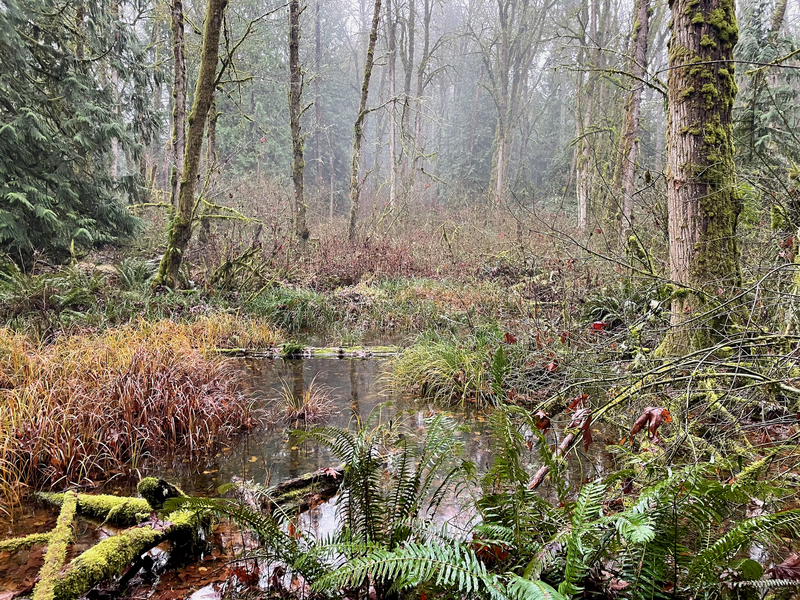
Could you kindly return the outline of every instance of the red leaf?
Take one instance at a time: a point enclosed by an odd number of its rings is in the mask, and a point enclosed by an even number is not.
[[[637,419],[631,429],[630,434],[632,438],[635,434],[647,427],[650,440],[654,443],[659,443],[660,441],[657,434],[657,430],[662,424],[671,422],[671,415],[667,408],[660,407],[646,407],[641,415]]]
[[[508,344],[514,344],[518,342],[518,339],[512,334],[508,332],[506,332],[504,338],[505,343]]]
[[[557,372],[558,368],[558,362],[554,360],[546,365],[545,367],[546,371],[551,372]]]
[[[537,428],[541,431],[546,434],[550,427],[551,423],[549,416],[542,410],[538,410],[534,415],[535,423]]]
[[[607,329],[608,327],[608,323],[604,321],[595,321],[597,322],[593,322],[590,328],[595,331],[602,331]]]

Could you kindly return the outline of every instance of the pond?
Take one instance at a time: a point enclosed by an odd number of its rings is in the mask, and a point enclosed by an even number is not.
[[[298,393],[312,385],[328,392],[333,412],[323,424],[354,428],[358,419],[365,421],[372,415],[383,420],[400,416],[406,420],[412,432],[423,432],[425,417],[444,410],[465,426],[462,436],[465,458],[476,464],[479,472],[486,472],[492,461],[488,431],[488,416],[468,403],[463,407],[443,409],[401,393],[391,391],[385,376],[390,364],[386,359],[311,359],[301,360],[238,359],[246,375],[246,385],[257,409],[263,411],[274,410],[283,387]],[[104,484],[101,489],[88,491],[130,495],[139,476],[151,475],[160,476],[179,484],[187,493],[201,496],[216,495],[219,486],[238,476],[263,484],[274,484],[339,463],[324,446],[309,439],[304,440],[287,422],[258,428],[217,452],[190,460],[185,458],[142,464],[133,478],[118,477]],[[30,553],[13,555],[0,552],[0,589],[18,590],[36,573],[41,562],[41,549],[34,549]],[[5,539],[51,528],[55,521],[56,512],[32,503],[23,507],[14,520],[5,522],[1,534]],[[611,457],[603,449],[602,433],[595,429],[597,436],[589,455],[570,458],[567,478],[592,479],[608,467]],[[309,533],[323,535],[336,527],[335,499],[309,511],[298,525]],[[438,518],[454,527],[464,526],[473,514],[469,509],[454,501],[444,505]],[[113,532],[81,521],[75,551],[80,551]],[[531,470],[538,466],[537,452],[531,452]],[[546,482],[540,492],[545,496],[552,496],[553,492]],[[553,423],[557,431],[563,430],[565,422]],[[558,441],[551,431],[549,441],[555,445]]]

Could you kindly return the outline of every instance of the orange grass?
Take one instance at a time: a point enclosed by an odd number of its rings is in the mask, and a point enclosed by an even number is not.
[[[168,321],[144,322],[95,334],[58,337],[51,345],[39,346],[5,328],[0,331],[0,491],[8,503],[18,501],[26,487],[57,487],[106,479],[112,474],[136,467],[144,456],[164,455],[180,449],[191,453],[210,452],[216,443],[255,425],[249,401],[243,393],[241,375],[233,363],[215,354],[213,349],[232,346],[266,347],[278,341],[274,332],[259,324],[225,316],[181,324]]]

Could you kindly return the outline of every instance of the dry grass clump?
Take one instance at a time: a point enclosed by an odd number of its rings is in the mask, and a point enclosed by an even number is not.
[[[253,317],[244,317],[237,314],[220,313],[198,319],[187,324],[198,347],[205,347],[213,349],[229,349],[233,348],[254,349],[262,349],[271,348],[283,342],[283,339],[274,327],[267,320]]]
[[[282,386],[276,408],[282,420],[289,423],[295,423],[299,421],[310,423],[322,421],[331,416],[333,409],[333,400],[331,396],[332,391],[329,387],[317,384],[315,377],[308,386],[298,390],[285,380],[282,380]]]
[[[210,351],[231,341],[239,320],[210,320],[181,325],[169,321],[145,322],[95,334],[63,336],[46,346],[38,346],[7,329],[0,329],[0,490],[8,501],[18,500],[24,487],[62,486],[106,479],[109,475],[136,467],[143,457],[181,450],[193,453],[210,451],[217,442],[254,425],[249,402],[242,390],[242,378],[234,364]],[[268,339],[267,330],[257,327],[242,334],[249,343]]]

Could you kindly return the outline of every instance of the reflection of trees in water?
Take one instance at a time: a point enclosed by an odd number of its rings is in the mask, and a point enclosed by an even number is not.
[[[352,415],[358,418],[361,416],[358,390],[358,374],[356,366],[357,361],[353,360],[349,360],[349,373],[350,395],[350,408]]]

